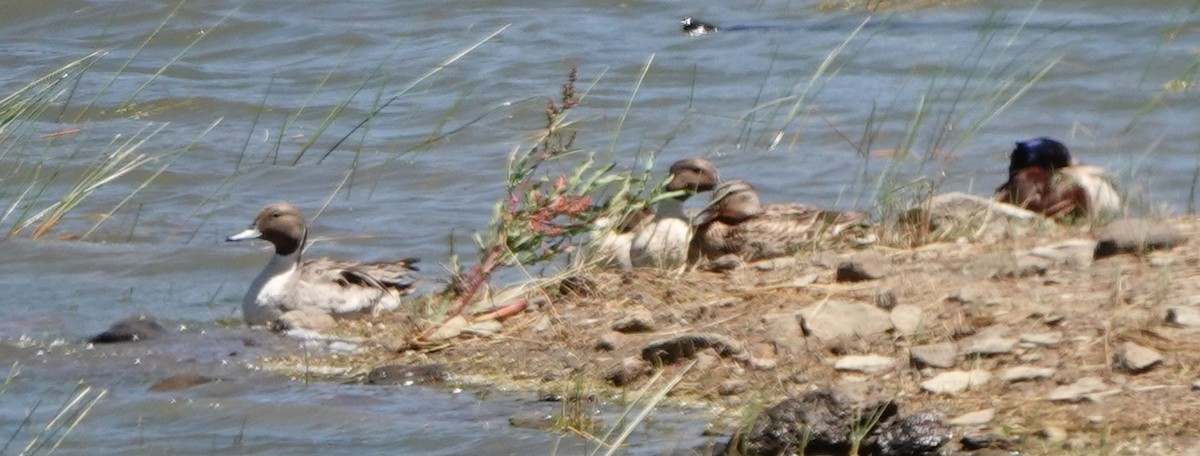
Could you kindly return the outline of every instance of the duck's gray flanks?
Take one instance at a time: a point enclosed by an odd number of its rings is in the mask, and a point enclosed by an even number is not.
[[[294,311],[310,314],[315,312],[337,316],[396,309],[399,305],[401,296],[410,292],[416,280],[414,273],[417,259],[409,258],[393,262],[361,263],[338,261],[326,258],[301,261],[307,230],[304,219],[299,209],[289,203],[277,203],[260,210],[249,229],[228,237],[226,241],[240,241],[250,239],[265,239],[274,245],[275,253],[265,268],[252,283],[244,299],[243,306],[244,318],[248,324],[273,326],[288,319],[280,319],[286,314]]]
[[[738,255],[748,261],[753,261],[788,255],[826,240],[839,240],[852,231],[859,238],[847,240],[854,242],[869,242],[870,235],[861,232],[869,227],[865,213],[832,211],[810,206],[788,204],[762,205],[754,188],[744,181],[735,180],[723,184],[717,188],[707,209],[701,215],[689,249],[689,262],[694,264],[703,259],[713,259],[730,254]]]

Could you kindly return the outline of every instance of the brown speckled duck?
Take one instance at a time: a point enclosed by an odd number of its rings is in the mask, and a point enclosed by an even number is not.
[[[865,213],[832,211],[810,206],[788,204],[762,205],[754,188],[744,181],[734,180],[725,183],[716,189],[708,207],[700,216],[689,249],[689,263],[694,264],[706,259],[714,259],[731,254],[739,256],[748,262],[789,255],[807,247],[815,246],[824,241],[848,240],[855,243],[870,243],[869,236],[863,236],[852,239],[848,238],[849,234],[859,235],[868,226]]]
[[[995,196],[997,200],[1028,209],[1058,220],[1114,216],[1120,211],[1121,200],[1102,168],[1074,164],[1065,145],[1053,139],[1042,137],[1026,141],[1017,142],[1011,156],[1008,180],[997,189]]]
[[[288,314],[323,314],[338,316],[396,309],[400,303],[400,296],[409,293],[415,282],[416,259],[410,258],[392,262],[366,263],[345,262],[322,258],[302,262],[301,257],[305,244],[307,231],[303,217],[299,209],[289,203],[277,203],[268,206],[260,211],[248,229],[228,237],[227,241],[240,241],[250,239],[262,239],[274,244],[275,253],[263,271],[255,278],[245,296],[243,304],[244,318],[249,325],[288,329]]]

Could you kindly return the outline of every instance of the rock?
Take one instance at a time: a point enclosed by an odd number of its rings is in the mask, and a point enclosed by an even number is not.
[[[1002,203],[983,197],[956,192],[932,196],[927,206],[928,210],[921,208],[913,209],[902,215],[902,221],[909,223],[922,223],[928,221],[932,239],[955,239],[961,237],[991,242],[1007,238],[1017,238],[1041,228],[1053,226],[1052,222],[1039,214],[1011,205]]]
[[[862,303],[830,300],[826,302],[809,306],[798,311],[805,333],[827,342],[845,337],[866,336],[883,333],[892,329],[893,327],[888,313],[874,306]]]
[[[553,328],[553,319],[548,315],[544,315],[540,316],[532,329],[535,333],[540,333],[545,332]]]
[[[1094,251],[1094,258],[1099,259],[1123,253],[1142,253],[1147,251],[1172,248],[1185,240],[1185,236],[1176,228],[1165,222],[1129,218],[1115,221],[1106,226],[1101,233]]]
[[[612,330],[624,333],[650,332],[655,330],[654,319],[652,313],[648,310],[643,308],[639,308],[631,311],[624,317],[613,323]]]
[[[741,257],[732,254],[719,257],[701,265],[699,269],[714,272],[724,272],[734,270],[742,267],[744,263]]]
[[[1168,307],[1165,320],[1167,324],[1183,327],[1193,327],[1200,326],[1200,308],[1192,307],[1178,307]]]
[[[892,270],[892,266],[890,260],[880,252],[875,250],[871,250],[854,254],[846,260],[839,263],[836,276],[837,282],[854,282],[880,279],[890,274]]]
[[[977,388],[987,383],[991,378],[991,374],[983,370],[973,370],[971,371],[955,371],[943,372],[932,378],[921,383],[920,385],[923,390],[939,394],[954,394],[972,388]]]
[[[1194,391],[1200,391],[1200,380],[1196,380],[1198,381],[1193,382],[1192,387],[1191,389]]]
[[[611,367],[605,374],[604,378],[616,386],[623,386],[631,383],[651,371],[651,366],[645,361],[638,357],[631,356],[624,359],[616,365]]]
[[[331,314],[315,309],[306,309],[293,310],[282,314],[272,325],[272,330],[280,332],[285,332],[298,330],[316,332],[326,331],[336,326],[336,322]]]
[[[726,336],[710,333],[688,333],[668,339],[656,341],[649,344],[642,349],[641,358],[647,362],[656,365],[662,365],[673,364],[682,360],[694,358],[700,350],[711,349],[721,356],[748,362],[750,357],[740,343]]]
[[[1058,371],[1055,368],[1047,367],[1017,366],[1005,370],[1002,375],[1002,379],[1006,382],[1011,383],[1033,380],[1038,380],[1050,378]]]
[[[103,332],[88,339],[89,343],[101,344],[144,341],[158,338],[166,334],[165,329],[152,317],[145,315],[135,315],[119,321]]]
[[[741,442],[731,440],[731,447],[738,444],[742,455],[779,455],[803,446],[808,454],[838,453],[845,454],[851,445],[853,425],[873,416],[878,416],[877,423],[884,423],[891,420],[898,412],[898,407],[893,401],[885,401],[874,404],[858,404],[830,390],[817,390],[809,393],[800,398],[788,398],[768,408],[755,420]],[[735,434],[734,439],[740,438]]]
[[[446,381],[449,376],[444,365],[440,364],[432,364],[428,365],[389,365],[377,367],[370,371],[364,381],[365,384],[374,385],[398,385],[405,386],[439,384]]]
[[[891,422],[886,422],[877,429],[868,439],[865,446],[870,450],[868,454],[884,456],[900,456],[934,454],[936,450],[950,441],[953,437],[953,430],[947,425],[943,416],[936,412],[926,411],[902,417]]]
[[[960,341],[960,349],[962,354],[966,356],[989,356],[1010,353],[1018,342],[1018,338],[1012,336],[1011,330],[1007,326],[1001,325],[994,325],[983,329],[973,336]]]
[[[1045,333],[1031,333],[1021,334],[1018,340],[1022,343],[1044,346],[1055,346],[1061,342],[1063,337],[1062,332],[1049,332]]]
[[[1104,390],[1108,387],[1103,380],[1097,377],[1084,377],[1069,385],[1064,385],[1057,388],[1046,396],[1046,400],[1061,402],[1078,402],[1084,400],[1088,394],[1099,392]]]
[[[531,429],[548,430],[554,428],[557,418],[554,414],[543,411],[521,411],[509,418],[510,426],[518,428]]]
[[[880,308],[886,310],[892,310],[897,306],[898,302],[894,293],[890,290],[882,290],[875,295],[875,305]]]
[[[1162,362],[1163,358],[1161,354],[1152,349],[1135,344],[1131,342],[1125,342],[1119,346],[1114,353],[1113,358],[1115,364],[1130,373],[1137,374],[1147,371],[1156,365]]]
[[[763,317],[764,332],[775,347],[776,353],[781,356],[794,357],[800,355],[804,348],[804,335],[800,320],[795,313],[785,313],[783,314],[770,314]]]
[[[464,333],[469,333],[481,336],[493,336],[503,332],[503,324],[497,320],[487,320],[478,322],[472,324],[463,330]]]
[[[914,336],[922,326],[923,318],[923,312],[920,308],[910,305],[899,305],[892,308],[890,315],[890,320],[897,334],[904,336]]]
[[[754,268],[759,271],[771,271],[785,269],[793,267],[799,263],[799,259],[795,257],[781,257],[752,263]]]
[[[991,408],[964,414],[949,420],[949,424],[955,426],[981,426],[989,424],[995,418],[995,410]]]
[[[980,433],[972,433],[963,435],[960,441],[964,450],[977,450],[986,449],[993,450],[1008,449],[1020,441],[1015,438],[1010,438],[998,433],[992,432],[984,432]]]
[[[445,322],[429,336],[429,341],[437,341],[446,340],[458,337],[470,324],[465,318],[459,315]]]
[[[195,374],[181,374],[168,377],[155,382],[149,389],[150,391],[159,392],[174,391],[181,390],[208,383],[219,381],[222,379]]]
[[[1052,264],[1052,262],[1043,258],[1027,254],[1018,254],[1012,262],[1001,267],[994,276],[1004,278],[1021,277],[1028,277],[1040,275],[1044,275]]]
[[[726,297],[715,300],[696,304],[685,305],[682,316],[685,320],[691,322],[701,321],[713,317],[720,309],[733,307],[742,302],[742,298],[732,297]]]
[[[1051,443],[1060,443],[1065,442],[1068,438],[1068,433],[1064,429],[1053,426],[1048,426],[1037,431],[1036,435]]]
[[[1074,267],[1085,267],[1091,264],[1097,242],[1089,239],[1073,239],[1035,248],[1029,251],[1030,255],[1048,260],[1055,264],[1062,264]]]
[[[610,331],[600,336],[600,337],[595,346],[596,349],[606,351],[611,351],[623,346],[627,338],[624,334],[614,331]]]
[[[722,396],[728,396],[740,394],[748,388],[748,384],[744,381],[740,380],[726,380],[718,385],[717,389],[717,393]]]
[[[961,304],[972,304],[982,301],[981,293],[976,289],[964,287],[950,294],[947,298],[949,301]]]
[[[957,362],[959,350],[957,344],[949,342],[916,346],[911,348],[910,353],[911,358],[917,366],[926,366],[942,368],[950,368],[955,366]]]
[[[853,371],[865,373],[876,373],[889,370],[895,367],[896,363],[895,359],[886,356],[876,355],[852,355],[840,358],[835,364],[834,369],[841,371]]]

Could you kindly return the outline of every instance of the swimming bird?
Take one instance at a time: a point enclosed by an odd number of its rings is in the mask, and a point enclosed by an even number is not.
[[[849,241],[856,244],[871,243],[869,235],[861,232],[868,228],[867,215],[861,212],[842,212],[822,209],[808,205],[784,204],[762,205],[754,188],[744,181],[734,180],[722,184],[715,190],[709,205],[699,217],[695,233],[689,247],[689,264],[695,264],[704,259],[714,259],[730,254],[738,255],[747,262],[789,255],[807,247],[813,247],[827,241]]]
[[[290,329],[287,324],[304,318],[288,318],[289,315],[319,314],[342,316],[396,309],[400,303],[400,296],[411,292],[416,280],[414,273],[417,269],[413,265],[419,260],[410,258],[392,262],[360,263],[340,261],[324,258],[300,261],[306,243],[307,229],[301,211],[290,203],[276,203],[262,209],[248,229],[228,237],[226,241],[240,241],[250,239],[263,239],[274,245],[275,253],[262,272],[254,279],[243,300],[243,316],[250,326],[271,326],[275,329]]]
[[[690,16],[686,16],[681,21],[683,32],[690,36],[699,36],[718,32],[718,27],[712,24],[699,21]]]
[[[630,257],[632,265],[636,267],[654,267],[667,268],[683,265],[687,257],[688,245],[692,235],[691,219],[684,214],[683,205],[688,198],[694,194],[713,190],[719,181],[719,176],[713,164],[707,160],[699,158],[688,158],[673,163],[669,171],[671,177],[665,187],[668,192],[683,192],[678,196],[657,202],[654,219],[636,231],[630,243]]]
[[[1037,212],[1057,220],[1085,217],[1109,217],[1120,212],[1121,200],[1102,168],[1074,163],[1066,146],[1061,142],[1045,137],[1018,142],[1011,155],[1008,180],[996,190],[995,199]]]

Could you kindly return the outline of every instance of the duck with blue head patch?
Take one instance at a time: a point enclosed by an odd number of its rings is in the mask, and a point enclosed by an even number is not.
[[[1102,168],[1075,164],[1066,146],[1060,142],[1044,136],[1030,140],[1017,142],[1011,155],[1008,180],[997,189],[995,196],[997,200],[1030,210],[1060,221],[1111,217],[1120,212],[1120,198]]]

